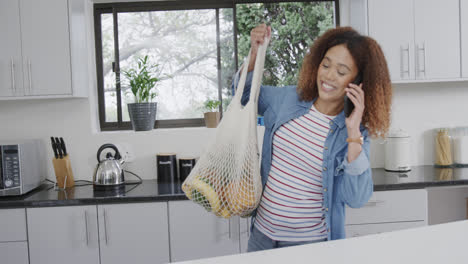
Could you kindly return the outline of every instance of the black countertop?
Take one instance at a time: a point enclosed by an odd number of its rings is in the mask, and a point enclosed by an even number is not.
[[[26,194],[19,196],[0,197],[0,208],[42,207],[57,206],[88,205],[139,202],[165,202],[171,200],[187,200],[187,198],[181,189],[181,184],[172,184],[166,183],[162,184],[158,184],[156,180],[143,180],[143,182],[138,184],[127,184],[124,189],[117,191],[95,191],[92,185],[84,185],[81,183],[76,183],[75,187],[64,189],[56,189],[53,184],[45,183],[38,188]]]
[[[181,189],[181,183],[171,184],[167,183],[163,184],[158,184],[156,180],[144,180],[142,183],[125,185],[125,189],[119,192],[114,191],[110,192],[98,191],[94,191],[92,185],[77,186],[83,184],[78,182],[74,188],[69,188],[65,190],[55,189],[53,185],[48,183],[42,185],[38,188],[24,195],[18,196],[0,197],[0,208],[48,207],[53,206],[90,205],[120,203],[145,202],[163,202],[175,200],[187,200],[187,198]],[[468,185],[468,168],[450,168],[446,169],[436,168],[432,166],[415,166],[411,171],[403,173],[387,172],[382,168],[372,169],[374,185],[374,191],[413,189],[441,186]]]
[[[437,168],[431,165],[426,165],[424,166],[416,166],[411,168],[411,171],[402,173],[392,172],[385,171],[383,168],[378,168],[372,169],[372,174],[374,185],[374,191],[394,190],[413,189],[441,186],[464,185],[468,185],[468,168]]]

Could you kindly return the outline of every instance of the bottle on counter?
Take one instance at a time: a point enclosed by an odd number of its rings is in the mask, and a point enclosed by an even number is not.
[[[451,144],[452,144],[451,139],[448,128],[442,128],[437,130],[435,138],[435,164],[436,166],[445,167],[449,167],[453,165],[452,149]]]

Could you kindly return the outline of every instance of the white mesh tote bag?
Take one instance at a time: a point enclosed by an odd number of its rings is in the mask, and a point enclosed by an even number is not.
[[[234,215],[246,217],[257,207],[261,197],[262,189],[257,138],[257,104],[264,67],[265,55],[269,39],[266,39],[263,45],[258,48],[249,100],[245,107],[240,104],[246,80],[248,64],[252,51],[250,50],[243,67],[236,93],[226,111],[222,120],[218,126],[215,139],[202,155],[183,184],[182,189],[188,198],[204,207],[208,211],[212,212],[219,217],[229,218]]]

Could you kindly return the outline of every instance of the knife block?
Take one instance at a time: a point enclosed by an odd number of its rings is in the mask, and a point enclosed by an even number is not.
[[[61,159],[53,158],[52,160],[55,172],[56,177],[56,181],[59,188],[64,188],[73,187],[75,184],[69,156],[68,154],[67,156],[65,156]]]

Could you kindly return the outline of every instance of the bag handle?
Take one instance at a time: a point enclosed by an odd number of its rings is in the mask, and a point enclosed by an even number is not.
[[[267,47],[269,43],[270,39],[265,37],[264,44],[260,45],[257,52],[257,56],[255,62],[251,88],[250,93],[249,101],[248,103],[252,102],[257,104],[262,79],[263,75],[264,65]],[[237,90],[233,99],[237,104],[241,104],[241,100],[244,89],[247,76],[248,64],[250,60],[252,49],[250,49],[247,57],[242,65],[242,71],[240,77],[239,83],[237,85]]]
[[[261,83],[263,78],[264,70],[264,66],[266,54],[266,52],[270,39],[266,37],[264,40],[263,44],[259,46],[255,63],[253,76],[252,81],[250,97],[251,99],[253,94],[254,96],[252,101],[256,104],[258,103],[258,99],[260,91]]]
[[[242,70],[240,74],[240,77],[238,82],[236,85],[236,91],[233,99],[231,103],[235,103],[237,105],[241,105],[241,100],[243,93],[246,80],[247,73],[248,63],[250,60],[251,54],[251,50],[250,48],[248,55],[241,66],[241,68],[236,74],[236,80],[240,70]]]

